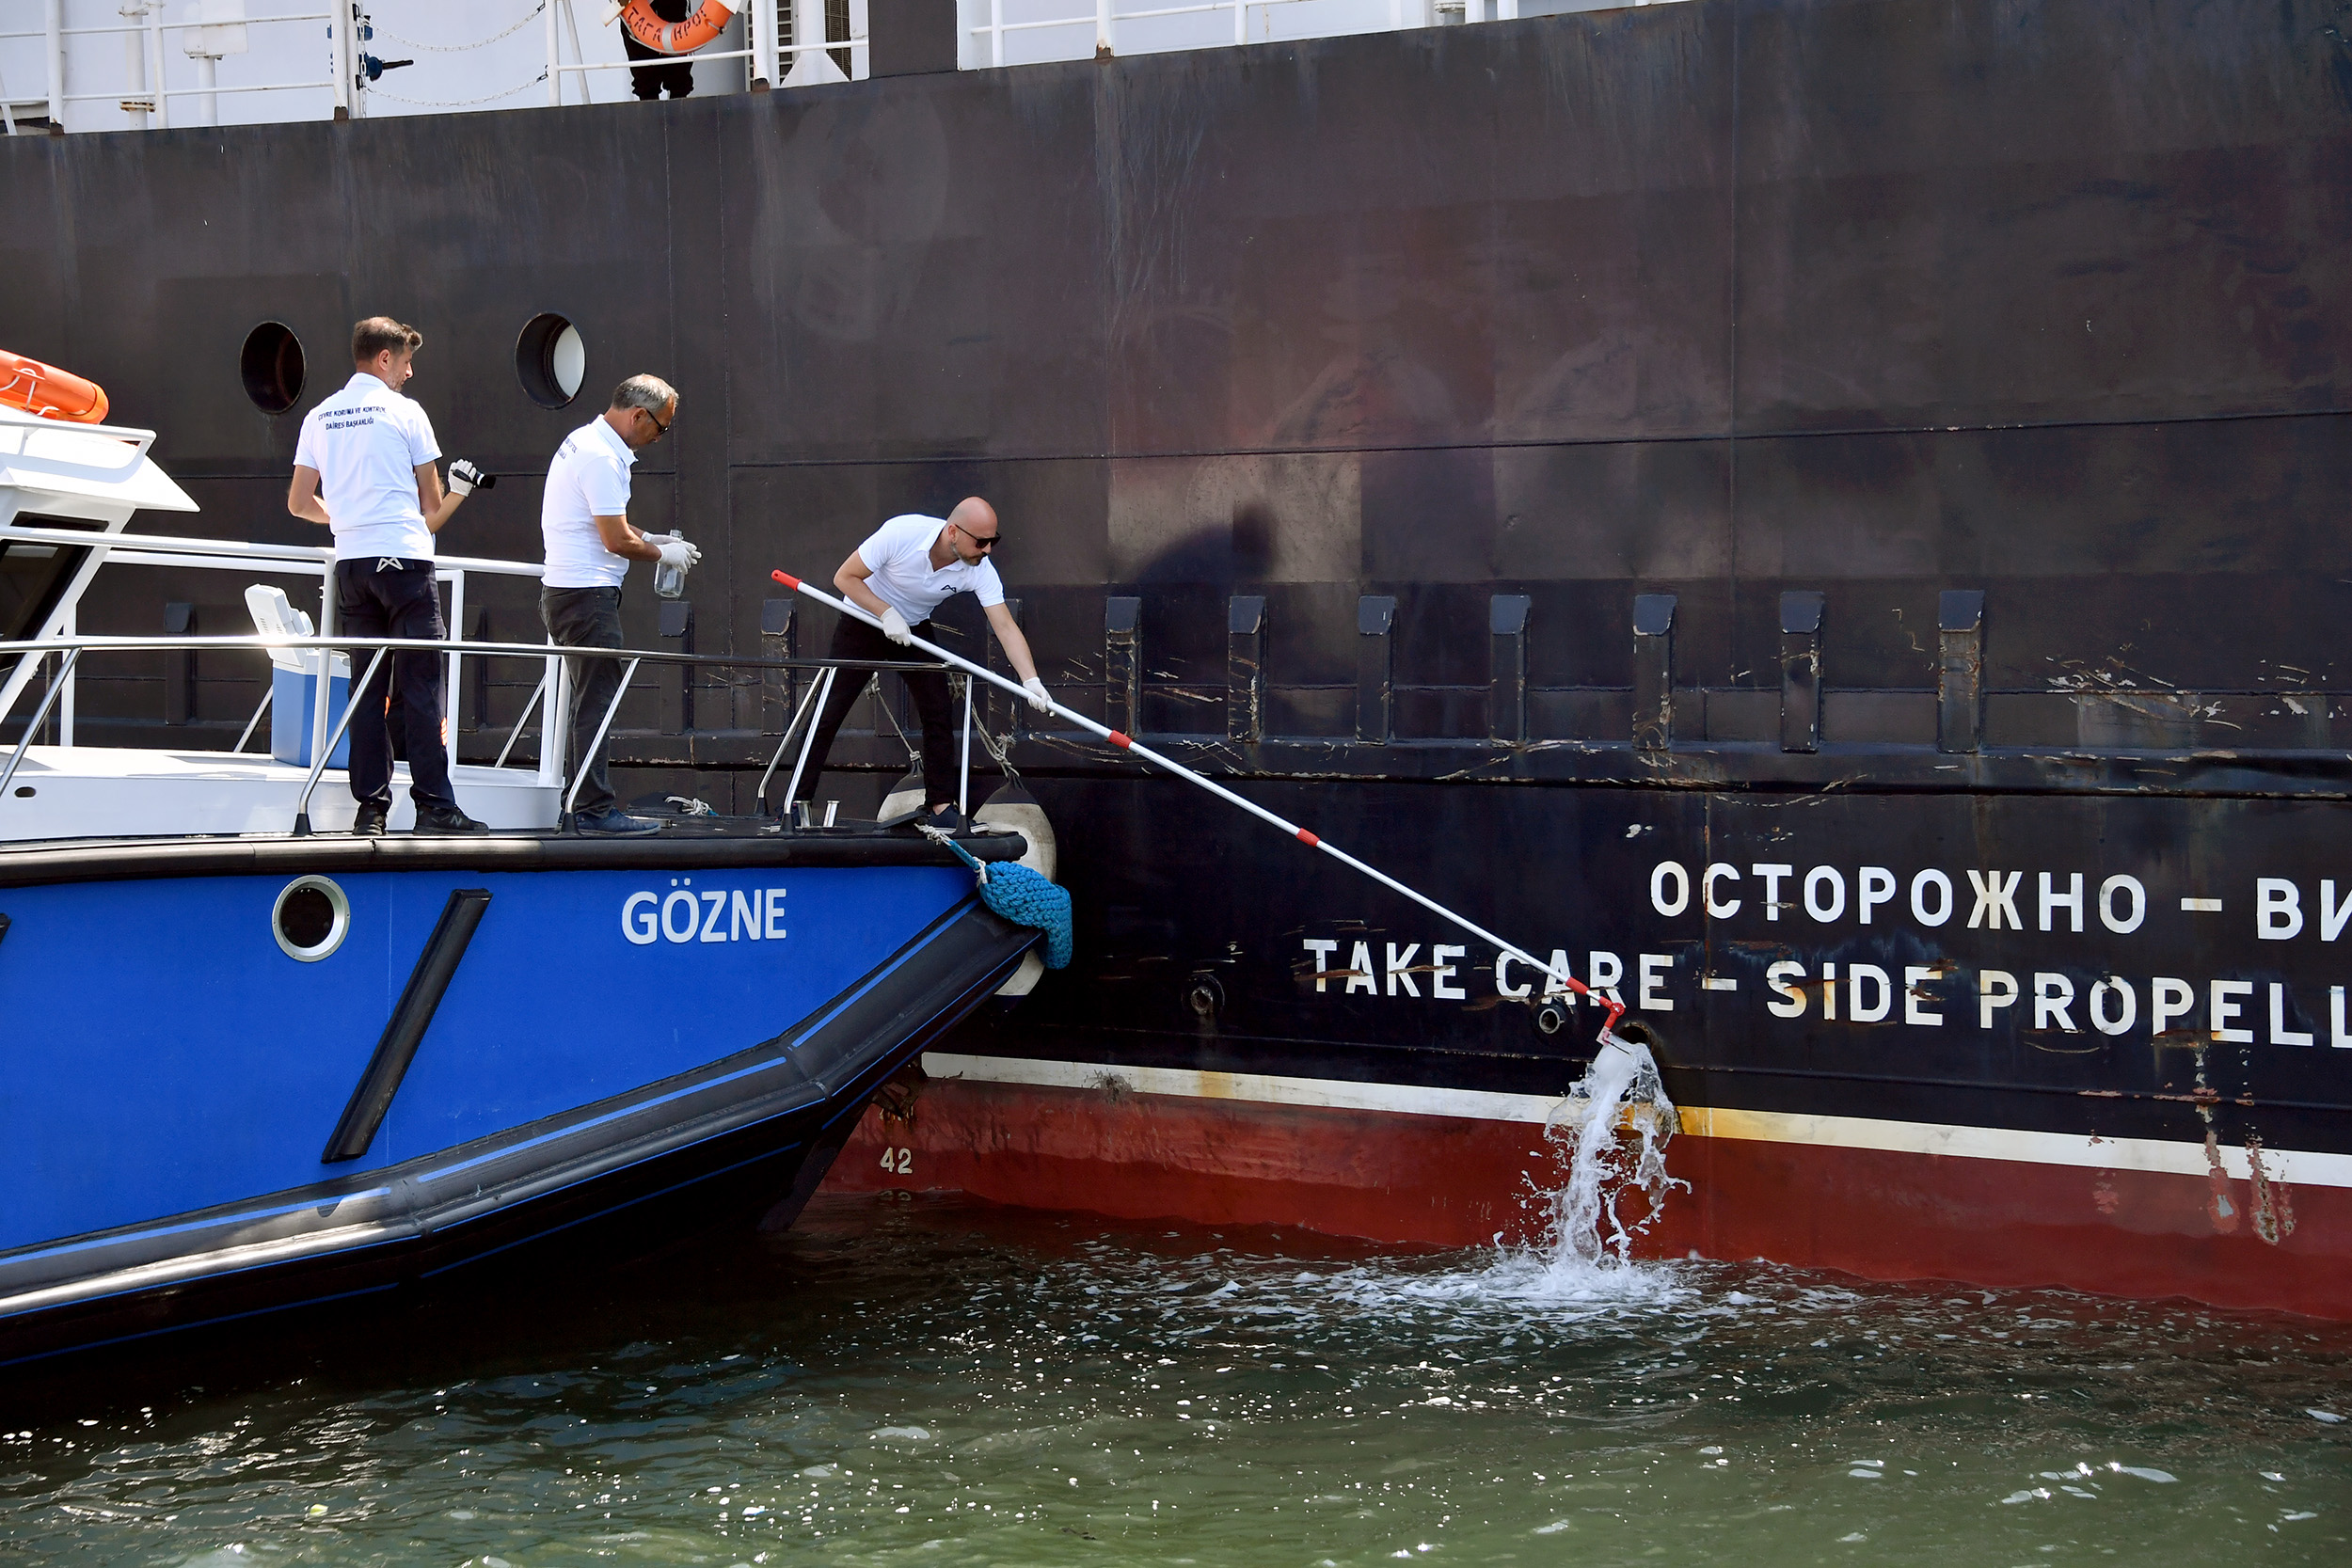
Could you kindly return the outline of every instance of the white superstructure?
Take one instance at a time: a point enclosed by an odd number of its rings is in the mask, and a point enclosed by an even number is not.
[[[608,23],[603,0],[0,0],[0,133],[142,130],[617,102],[631,96],[620,26]],[[1641,0],[957,0],[958,64],[966,70],[1497,21],[1646,3]],[[788,88],[866,77],[871,70],[866,0],[746,0],[723,35],[693,55],[697,95],[744,91],[755,81]]]

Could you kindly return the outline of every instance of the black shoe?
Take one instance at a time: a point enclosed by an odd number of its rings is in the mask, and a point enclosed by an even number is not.
[[[486,824],[467,816],[460,808],[450,806],[421,810],[411,832],[416,834],[452,836],[484,834],[489,832]]]
[[[351,832],[356,836],[381,836],[386,833],[388,813],[385,808],[362,805],[357,809]]]
[[[583,813],[576,816],[575,828],[580,833],[608,836],[644,836],[660,832],[662,824],[657,820],[629,815],[616,806],[596,814]]]
[[[949,804],[939,810],[923,814],[915,817],[914,822],[918,826],[950,833],[961,832],[963,825],[961,815],[956,806]]]

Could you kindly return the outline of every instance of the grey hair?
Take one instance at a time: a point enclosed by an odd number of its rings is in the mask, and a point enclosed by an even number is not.
[[[618,385],[612,393],[611,406],[614,410],[640,408],[656,415],[678,397],[676,391],[661,378],[648,373],[642,373],[627,378]]]

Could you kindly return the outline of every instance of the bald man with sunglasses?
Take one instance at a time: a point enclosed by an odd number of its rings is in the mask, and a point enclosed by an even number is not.
[[[958,592],[973,592],[1035,708],[1043,711],[1050,700],[1023,633],[1005,605],[1004,588],[991,558],[1002,532],[994,510],[980,497],[964,498],[945,519],[915,514],[894,516],[852,552],[834,576],[834,586],[843,595],[882,622],[881,629],[846,616],[836,624],[829,657],[847,661],[897,659],[914,636],[936,641],[930,618],[940,603]],[[943,671],[899,673],[919,715],[927,818],[930,825],[956,832],[962,827],[957,804],[957,755],[948,680]],[[803,797],[813,796],[832,742],[850,709],[864,691],[873,672],[843,669],[818,716]]]

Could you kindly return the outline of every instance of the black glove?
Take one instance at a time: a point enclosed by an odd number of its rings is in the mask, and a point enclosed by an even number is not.
[[[449,468],[449,489],[456,495],[467,496],[478,487],[485,490],[495,486],[497,476],[485,470],[469,460],[458,459],[451,463]]]

